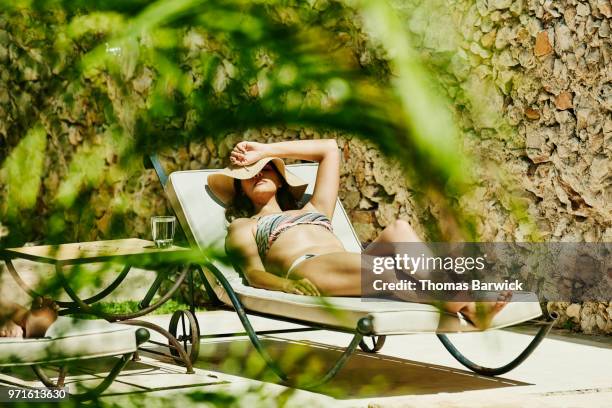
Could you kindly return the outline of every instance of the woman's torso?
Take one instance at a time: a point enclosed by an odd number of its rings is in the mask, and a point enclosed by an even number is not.
[[[345,250],[342,244],[333,232],[324,227],[322,221],[315,224],[298,224],[282,230],[270,245],[265,253],[260,253],[260,257],[267,271],[273,273],[283,276],[289,268],[294,260],[305,254],[323,254]],[[309,203],[300,210],[283,212],[282,215],[287,215],[296,216],[304,214],[321,214],[313,205]],[[254,238],[257,236],[258,218],[252,218],[250,227]]]

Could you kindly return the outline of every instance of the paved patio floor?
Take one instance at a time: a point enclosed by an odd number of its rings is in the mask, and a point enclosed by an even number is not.
[[[258,355],[244,336],[211,338],[203,340],[195,374],[186,374],[183,368],[160,360],[152,354],[143,353],[140,362],[132,362],[105,394],[104,400],[121,404],[125,399],[159,397],[176,402],[185,400],[182,404],[216,393],[227,398],[241,398],[251,406],[274,406],[286,402],[290,406],[413,407],[525,407],[610,407],[612,402],[612,340],[608,338],[592,341],[583,336],[549,336],[529,359],[518,368],[501,377],[489,378],[476,375],[462,368],[445,350],[434,335],[390,336],[380,354],[370,355],[360,352],[353,356],[337,377],[316,392],[290,389],[273,383],[274,378],[264,370]],[[348,343],[350,336],[322,330],[265,335],[265,344],[273,355],[286,360],[286,356],[299,356],[292,366],[294,374],[304,367],[315,370],[330,363],[339,356],[340,348]],[[479,363],[490,364],[506,361],[530,339],[529,334],[503,330],[478,335],[465,334],[452,337],[468,356],[480,353]],[[236,315],[229,310],[197,313],[203,333],[216,334],[242,331]],[[69,386],[74,387],[77,382],[87,385],[108,372],[111,361],[102,360],[81,366],[78,373],[70,377]],[[0,384],[36,385],[34,377],[26,369],[0,374]],[[297,328],[298,326],[259,317],[252,317],[256,330],[273,330]],[[167,327],[170,315],[159,315],[146,318]],[[153,339],[164,340],[154,333]]]
[[[207,338],[203,340],[195,374],[186,374],[184,368],[167,362],[153,354],[142,352],[140,361],[131,363],[104,395],[103,400],[125,406],[129,400],[151,398],[175,405],[188,406],[190,402],[214,399],[222,405],[238,398],[241,406],[284,406],[417,407],[612,407],[612,336],[597,337],[556,332],[548,336],[529,359],[516,369],[501,377],[489,378],[473,374],[465,369],[451,357],[434,335],[424,334],[388,337],[384,347],[379,354],[356,353],[333,381],[315,391],[297,390],[278,385],[244,335]],[[270,353],[279,358],[290,372],[298,374],[306,368],[310,371],[322,370],[334,361],[350,339],[350,335],[322,330],[274,333],[263,336]],[[529,341],[535,329],[527,327],[476,334],[462,334],[450,336],[464,354],[484,365],[498,365],[511,360]],[[211,335],[244,332],[236,315],[227,309],[197,313],[202,334]],[[106,373],[112,361],[101,360],[81,366],[69,379],[69,386],[92,383]],[[139,283],[151,272],[140,271],[117,292],[115,300],[139,298],[143,289]],[[28,370],[15,370],[0,374],[0,384],[38,385]],[[257,331],[296,329],[297,325],[254,316],[252,321]],[[11,293],[14,288],[4,273],[0,280],[0,294]],[[154,315],[144,318],[167,328],[170,315]],[[154,339],[164,341],[156,333]]]

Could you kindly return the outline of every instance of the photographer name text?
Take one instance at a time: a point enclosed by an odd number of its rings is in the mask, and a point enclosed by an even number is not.
[[[418,290],[425,291],[465,291],[469,290],[474,291],[504,291],[508,290],[515,291],[522,291],[524,282],[506,280],[503,282],[485,282],[478,280],[472,280],[469,282],[436,282],[429,280],[420,280],[416,281],[410,280],[401,280],[393,282],[387,282],[381,279],[373,281],[373,288],[377,291],[414,291]]]

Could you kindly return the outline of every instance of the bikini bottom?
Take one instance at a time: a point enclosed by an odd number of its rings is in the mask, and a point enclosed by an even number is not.
[[[290,275],[293,270],[301,263],[307,259],[309,259],[317,256],[317,254],[305,254],[299,257],[292,263],[287,272],[286,278],[289,278]]]

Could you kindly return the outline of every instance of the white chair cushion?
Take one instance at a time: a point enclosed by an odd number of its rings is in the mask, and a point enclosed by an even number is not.
[[[215,262],[214,264],[229,281],[247,310],[343,329],[353,330],[361,317],[369,316],[373,319],[375,334],[393,334],[427,332],[452,332],[473,331],[478,330],[459,316],[441,312],[433,306],[425,304],[344,297],[311,297],[255,288],[245,285],[232,267]],[[207,176],[217,170],[176,171],[170,174],[166,188],[169,200],[191,244],[200,248],[212,246],[223,251],[227,225],[222,205],[216,201],[207,186]],[[534,294],[525,294],[514,293],[513,300],[493,320],[491,328],[502,328],[541,316],[541,308]],[[338,199],[332,221],[334,232],[348,251],[361,253],[361,245],[339,200]],[[288,165],[291,171],[309,183],[306,194],[312,194],[317,168],[317,164]],[[231,305],[229,297],[211,274],[206,273],[217,295],[224,303]],[[523,301],[516,301],[521,296]]]
[[[108,322],[104,320],[87,320],[61,316],[48,328],[44,338],[29,339],[19,338],[0,338],[0,366],[10,366],[29,365],[39,363],[52,363],[119,355],[133,352],[137,350],[136,335],[137,327]]]
[[[426,304],[353,297],[313,297],[255,288],[243,284],[239,275],[230,266],[215,264],[229,281],[246,309],[267,314],[350,330],[355,329],[360,318],[368,316],[372,318],[374,333],[380,335],[419,333],[449,333],[479,331],[459,315],[442,312],[434,306]],[[494,317],[490,329],[497,329],[513,325],[540,316],[542,311],[534,293],[525,292],[513,292],[513,302],[509,303]],[[224,303],[231,305],[231,301],[221,286],[217,284],[214,291]]]

